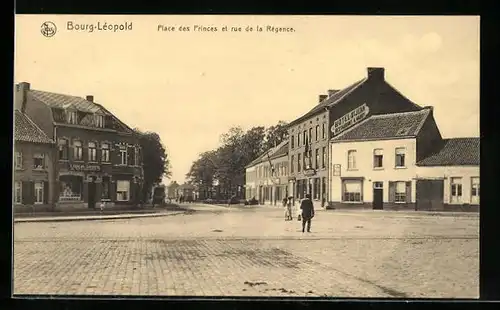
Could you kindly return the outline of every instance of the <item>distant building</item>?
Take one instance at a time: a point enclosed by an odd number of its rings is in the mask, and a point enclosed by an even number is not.
[[[168,184],[167,191],[167,197],[170,199],[177,199],[178,197],[178,191],[177,191],[180,185],[175,181],[173,181],[169,186]]]
[[[16,85],[15,100],[16,108],[30,117],[47,136],[54,140],[57,146],[56,177],[55,195],[61,208],[68,207],[85,207],[94,208],[97,202],[105,201],[111,204],[135,204],[140,200],[143,175],[141,150],[138,137],[134,131],[101,105],[94,102],[93,95],[82,98],[74,96],[31,89],[30,84],[24,82]]]
[[[443,139],[434,119],[432,107],[426,107],[418,111],[377,115],[373,115],[337,136],[331,140],[331,161],[329,195],[330,199],[329,206],[336,208],[404,209],[415,210],[444,210],[457,209],[477,210],[479,205],[479,138],[465,138]]]
[[[196,188],[194,185],[186,183],[184,183],[177,188],[177,197],[179,197],[183,196],[185,202],[186,201],[193,201],[197,199],[197,193]]]
[[[289,163],[288,160],[288,141],[284,141],[278,145],[265,152],[246,167],[245,182],[245,197],[248,201],[253,198],[257,199],[262,204],[271,204],[276,205],[281,203],[282,199],[289,195],[288,190]]]
[[[25,114],[18,110],[15,110],[14,121],[14,179],[13,198],[14,211],[22,211],[25,209],[38,211],[43,210],[51,210],[54,206],[57,200],[55,188],[56,180],[55,166],[56,162],[56,152],[54,140],[48,136]]]

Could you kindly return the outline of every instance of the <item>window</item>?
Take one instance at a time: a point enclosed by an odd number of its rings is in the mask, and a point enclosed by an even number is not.
[[[297,172],[300,173],[301,171],[301,154],[297,154]]]
[[[317,125],[315,129],[315,140],[318,141],[319,139],[319,125]]]
[[[313,138],[313,135],[312,128],[309,128],[309,133],[308,137],[309,135],[308,140],[310,144]]]
[[[42,204],[44,201],[44,182],[36,182],[34,183],[35,187],[35,204]]]
[[[139,161],[140,163],[139,156],[139,147],[135,147],[134,150],[134,164],[135,166],[139,166],[140,165]]]
[[[81,141],[73,141],[74,157],[75,160],[82,160],[83,158],[83,150]]]
[[[295,164],[294,159],[294,155],[291,155],[290,171],[292,173],[294,173],[294,162]]]
[[[97,127],[104,128],[104,117],[103,115],[99,115],[97,114],[94,116],[95,120],[95,124]]]
[[[373,161],[373,167],[376,168],[382,168],[383,166],[383,150],[381,149],[376,149],[374,150]]]
[[[96,162],[97,160],[97,154],[96,143],[94,142],[89,142],[88,145],[88,160],[91,162]]]
[[[479,177],[472,177],[471,180],[471,204],[479,204],[480,192],[480,182]]]
[[[303,132],[303,145],[307,144],[306,143],[307,138],[306,140],[307,131],[305,129]]]
[[[102,186],[101,199],[108,200],[110,199],[110,178],[107,176],[103,176],[102,179]]]
[[[405,167],[405,148],[396,148],[395,153],[395,167]]]
[[[315,178],[313,182],[313,195],[314,193],[313,199],[318,200],[319,200],[320,196],[320,178]]]
[[[121,146],[120,149],[120,154],[121,160],[120,164],[123,165],[127,165],[127,161],[128,157],[127,148],[126,146]]]
[[[293,149],[294,148],[295,136],[293,135],[292,134],[290,138],[291,144],[291,149]]]
[[[68,158],[68,140],[66,139],[61,139],[63,138],[59,139],[58,140],[58,158],[61,160],[67,160]]]
[[[81,196],[83,185],[83,178],[80,176],[64,175],[59,177],[60,185],[60,195],[59,199],[62,201],[77,201],[81,200]]]
[[[360,180],[344,180],[342,186],[343,184],[343,201],[346,202],[361,202],[362,200],[362,181]]]
[[[395,185],[395,202],[400,202],[398,203],[405,202],[406,202],[406,183],[404,182],[396,182]]]
[[[349,150],[348,153],[348,162],[347,169],[356,169],[356,150]]]
[[[323,123],[322,126],[322,138],[325,139],[326,139],[326,123]]]
[[[453,177],[455,178],[451,178],[451,203],[461,203],[462,199],[462,179],[458,177]]]
[[[101,146],[101,161],[104,162],[109,162],[110,160],[110,145],[107,143],[102,143]]]
[[[21,204],[22,202],[22,182],[18,181],[16,181],[14,185],[14,203],[17,204]]]
[[[300,133],[298,133],[297,136],[297,147],[300,147],[301,140],[300,139]]]
[[[22,159],[22,153],[16,151],[15,154],[14,161],[14,165],[15,169],[22,169],[22,164],[23,166]]]
[[[77,112],[75,111],[68,111],[67,114],[67,122],[70,124],[78,124],[77,116]]]
[[[320,159],[319,149],[317,148],[315,151],[315,169],[319,169],[319,165]]]
[[[40,153],[35,153],[33,156],[33,169],[44,169],[44,162],[45,158],[44,154]]]
[[[327,162],[326,155],[327,157],[326,147],[323,147],[322,150],[322,168],[326,168],[326,160]]]
[[[130,182],[127,180],[117,180],[117,201],[128,201],[129,199],[130,186]]]
[[[309,167],[307,160],[308,155],[305,151],[303,154],[303,167],[304,169],[308,169]]]

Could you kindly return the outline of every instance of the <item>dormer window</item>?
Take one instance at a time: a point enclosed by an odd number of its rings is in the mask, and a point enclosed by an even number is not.
[[[77,112],[75,111],[67,111],[67,122],[70,124],[78,124],[77,116]]]
[[[96,127],[103,128],[104,128],[104,115],[96,114],[95,116],[94,114],[95,123]]]

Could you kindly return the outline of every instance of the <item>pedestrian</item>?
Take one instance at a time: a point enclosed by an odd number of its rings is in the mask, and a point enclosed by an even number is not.
[[[304,199],[301,202],[300,208],[302,211],[302,232],[304,232],[307,223],[307,232],[310,232],[311,222],[311,221],[314,216],[314,208],[313,203],[311,199],[311,195],[310,194],[306,194]]]
[[[292,220],[293,219],[292,212],[292,202],[293,196],[292,198],[291,196],[286,199],[286,207],[288,216],[288,220]]]
[[[106,201],[105,203],[105,201],[101,201],[100,204],[100,211],[102,212],[105,208]]]

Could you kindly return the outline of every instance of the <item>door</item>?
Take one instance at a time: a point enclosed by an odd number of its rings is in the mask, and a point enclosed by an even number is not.
[[[444,201],[444,180],[417,180],[416,185],[416,210],[442,210]]]
[[[94,209],[95,208],[96,198],[96,188],[95,177],[92,177],[90,181],[89,179],[88,186],[88,208]]]
[[[383,210],[383,182],[374,182],[373,185],[373,201],[372,205],[374,210]]]

